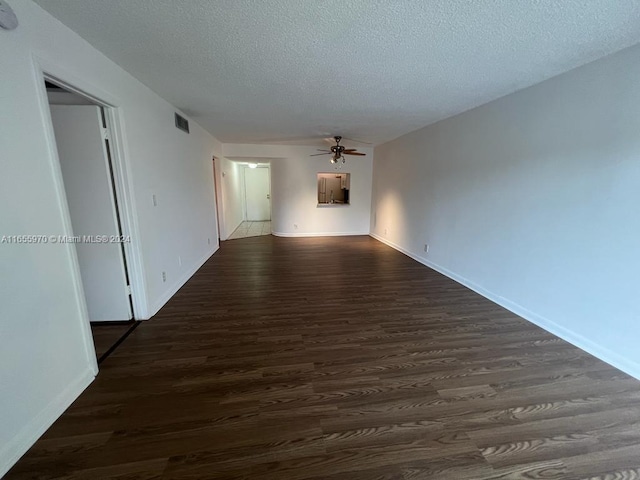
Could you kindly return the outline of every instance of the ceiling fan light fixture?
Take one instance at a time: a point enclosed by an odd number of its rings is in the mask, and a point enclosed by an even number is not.
[[[367,154],[358,152],[357,153],[357,149],[353,148],[346,149],[343,145],[339,144],[342,139],[341,135],[333,137],[336,144],[331,146],[329,150],[318,150],[325,153],[316,153],[309,156],[331,155],[330,160],[330,164],[338,164],[340,160],[342,160],[341,164],[346,164],[346,159],[345,155],[365,156]],[[335,168],[341,168],[341,165],[340,165]],[[324,140],[330,140],[329,138]]]

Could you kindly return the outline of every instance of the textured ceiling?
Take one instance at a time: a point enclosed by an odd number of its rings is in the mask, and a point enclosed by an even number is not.
[[[640,42],[640,0],[187,0],[36,0],[40,5],[167,100],[175,104],[223,142],[263,143],[308,143],[307,138],[337,134],[378,144],[487,102],[636,43]]]

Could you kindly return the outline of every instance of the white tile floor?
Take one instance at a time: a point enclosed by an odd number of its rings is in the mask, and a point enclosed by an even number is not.
[[[229,238],[229,240],[256,236],[267,235],[271,234],[271,221],[245,221],[240,224],[237,229],[233,232]]]

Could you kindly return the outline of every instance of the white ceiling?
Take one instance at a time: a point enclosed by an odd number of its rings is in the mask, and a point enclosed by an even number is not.
[[[640,0],[122,0],[39,0],[35,1],[144,83],[184,111],[223,142],[252,143],[310,143],[307,138],[337,134],[378,144],[487,102],[636,43],[640,42]]]

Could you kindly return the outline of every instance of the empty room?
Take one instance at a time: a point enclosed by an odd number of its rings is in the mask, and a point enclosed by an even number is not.
[[[640,0],[0,0],[0,477],[7,479],[417,480],[558,479],[587,480],[640,479]]]

